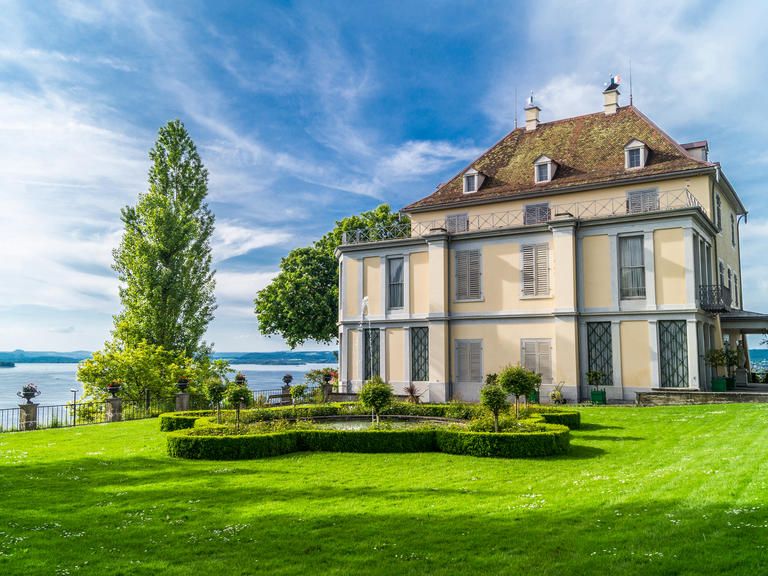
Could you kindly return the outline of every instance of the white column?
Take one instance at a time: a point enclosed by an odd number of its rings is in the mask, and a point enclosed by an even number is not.
[[[646,289],[646,305],[648,309],[656,309],[655,276],[655,261],[654,238],[653,231],[644,233],[644,249],[645,267]]]
[[[688,307],[692,308],[696,308],[696,300],[697,280],[695,276],[695,271],[698,264],[694,260],[694,242],[697,241],[691,228],[684,228],[684,250],[686,277],[686,299]]]
[[[649,320],[648,325],[650,353],[650,365],[651,388],[659,388],[660,386],[658,348],[658,337],[657,320]]]
[[[610,266],[611,298],[612,296],[611,305],[612,310],[617,311],[619,310],[619,280],[618,243],[618,237],[616,233],[609,234]]]
[[[697,324],[695,319],[687,319],[687,343],[689,374],[689,388],[694,389],[701,389],[702,387],[700,380],[697,338]]]
[[[612,364],[614,386],[621,389],[621,397],[624,398],[621,356],[621,346],[620,321],[614,319],[611,323]]]

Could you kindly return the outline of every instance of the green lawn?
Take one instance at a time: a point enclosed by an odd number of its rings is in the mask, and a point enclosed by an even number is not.
[[[532,460],[483,459],[437,453],[393,455],[306,453],[259,461],[203,462],[168,459],[157,420],[0,435],[0,574],[316,574],[644,574],[764,574],[768,572],[768,404],[661,408],[596,408],[583,410],[583,429],[573,433],[570,456]]]

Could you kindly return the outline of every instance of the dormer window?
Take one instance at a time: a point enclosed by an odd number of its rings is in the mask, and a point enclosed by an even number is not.
[[[636,169],[643,168],[646,164],[648,153],[648,148],[642,141],[636,140],[631,140],[625,147],[625,169]]]
[[[546,156],[541,156],[534,162],[534,175],[536,184],[549,182],[553,179],[557,165],[554,161]]]
[[[464,194],[475,193],[480,187],[484,179],[484,175],[476,170],[474,169],[469,169],[464,175],[464,189],[463,187]]]

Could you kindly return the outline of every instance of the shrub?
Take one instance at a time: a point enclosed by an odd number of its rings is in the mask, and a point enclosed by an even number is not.
[[[167,435],[167,449],[170,456],[192,459],[219,460],[235,460],[271,457],[298,451],[298,432],[291,431],[257,435],[242,435],[224,436],[211,433],[205,434],[193,434],[188,431],[178,431]]]
[[[375,376],[363,385],[359,396],[362,406],[373,411],[377,422],[381,422],[379,416],[382,410],[390,406],[393,400],[393,394],[390,386],[383,381],[379,376]]]
[[[299,384],[292,387],[290,393],[293,403],[296,404],[302,403],[305,399],[305,396],[307,392],[307,386],[304,384]]]
[[[547,456],[566,453],[569,448],[569,430],[565,426],[547,425],[543,430],[523,433],[517,432],[500,432],[496,433],[463,431],[448,429],[440,429],[435,431],[437,449],[443,452],[483,457],[494,457],[513,458]]]
[[[205,397],[217,411],[217,420],[221,422],[221,404],[224,399],[227,388],[223,380],[219,379],[209,379],[203,386]]]
[[[498,433],[499,425],[499,413],[507,409],[509,404],[506,391],[496,384],[486,384],[481,389],[480,394],[481,404],[490,411],[493,417],[494,431]]]
[[[406,386],[404,390],[406,397],[406,401],[411,403],[416,404],[420,403],[420,399],[424,392],[419,390],[415,384],[412,382]]]
[[[168,413],[164,413],[159,416],[160,430],[164,432],[170,432],[194,427],[195,421],[203,417],[209,417],[213,416],[213,412],[209,411],[186,411],[188,412]]]
[[[506,392],[515,396],[515,414],[519,419],[519,398],[522,396],[527,397],[533,392],[537,390],[541,383],[541,375],[526,369],[519,365],[508,365],[497,375],[497,384]]]

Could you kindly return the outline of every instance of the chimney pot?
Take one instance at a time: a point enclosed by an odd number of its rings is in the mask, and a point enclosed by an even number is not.
[[[541,110],[534,102],[532,92],[528,99],[528,103],[524,110],[525,112],[525,123],[526,131],[533,131],[539,126],[539,115]]]

